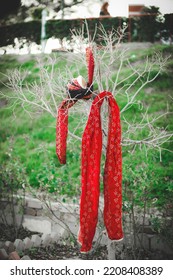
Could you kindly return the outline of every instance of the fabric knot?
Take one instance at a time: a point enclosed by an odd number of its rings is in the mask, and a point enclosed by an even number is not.
[[[86,83],[83,77],[82,76],[78,76],[78,77],[73,79],[68,83],[67,88],[67,94],[69,98],[74,99],[90,99],[93,92],[93,85],[89,85],[89,83]]]

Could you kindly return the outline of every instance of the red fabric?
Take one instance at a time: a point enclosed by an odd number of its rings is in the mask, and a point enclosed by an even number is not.
[[[99,94],[93,101],[89,117],[82,139],[81,179],[80,221],[80,227],[78,239],[81,244],[81,252],[86,252],[90,251],[95,233],[98,217],[100,173],[100,165],[102,146],[102,134],[100,109],[104,99],[108,100],[109,110],[109,114],[108,137],[106,157],[104,172],[104,221],[109,238],[113,240],[120,240],[123,238],[122,221],[122,173],[121,140],[121,132],[119,108],[111,93],[104,91]],[[78,101],[74,99],[73,99],[63,101],[59,107],[58,111],[56,129],[56,152],[61,164],[66,164],[66,144],[68,129],[68,109]],[[94,69],[94,60],[91,47],[86,49],[86,56],[88,71],[88,86],[92,86]]]
[[[62,102],[58,109],[57,119],[56,128],[56,153],[61,164],[65,164],[66,162],[66,143],[68,132],[68,109],[74,105],[77,101],[76,99],[68,99],[63,101]],[[93,54],[92,49],[91,47],[87,47],[86,50],[86,58],[88,74],[88,86],[91,86],[93,81],[94,67],[94,58]],[[75,91],[76,87],[70,83],[70,89]],[[83,99],[88,99],[90,98],[92,94],[85,96],[83,96]]]
[[[86,50],[86,59],[87,63],[88,75],[88,85],[91,86],[93,82],[94,66],[94,58],[93,54],[92,49],[91,47],[87,47]]]
[[[58,109],[57,121],[56,126],[56,153],[61,164],[65,164],[66,162],[66,146],[68,130],[68,109],[74,105],[77,101],[75,100],[64,100],[60,105]]]
[[[106,159],[104,173],[104,222],[107,230],[108,236],[111,240],[119,240],[123,238],[122,221],[122,167],[121,144],[120,146],[121,138],[121,132],[119,108],[111,93],[104,91],[97,96],[93,101],[88,121],[83,135],[82,142],[81,179],[81,190],[80,213],[80,229],[78,239],[81,244],[81,252],[87,252],[91,249],[98,219],[100,173],[100,164],[102,148],[102,135],[101,122],[100,109],[104,99],[107,99],[109,107],[109,123]]]

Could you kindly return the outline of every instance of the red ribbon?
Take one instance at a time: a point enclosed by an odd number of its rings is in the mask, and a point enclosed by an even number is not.
[[[61,164],[65,164],[66,162],[66,142],[68,131],[68,109],[74,105],[77,101],[77,99],[73,98],[75,99],[67,99],[63,101],[60,105],[58,109],[57,121],[56,126],[56,153]],[[87,47],[86,50],[86,58],[88,77],[88,83],[87,83],[89,87],[92,87],[93,78],[94,70],[94,58],[93,54],[92,49],[91,47]],[[89,99],[91,96],[91,94],[87,95],[82,95],[82,99]],[[68,84],[70,88],[71,86],[71,90],[77,87],[73,85]],[[79,95],[79,86],[78,84],[77,91]]]
[[[102,134],[100,109],[104,99],[107,100],[109,107],[109,113],[108,136],[105,167],[104,170],[104,222],[107,230],[108,236],[111,240],[120,240],[123,238],[122,221],[122,167],[121,144],[121,129],[119,108],[111,93],[104,91],[95,98],[92,104],[90,114],[88,120],[82,139],[81,179],[81,189],[80,212],[80,229],[78,239],[81,244],[81,252],[86,252],[90,251],[95,233],[98,217],[100,174],[100,165],[102,146]],[[61,164],[66,164],[66,144],[68,128],[68,110],[75,102],[64,101],[58,111],[56,147],[58,157]]]
[[[81,252],[86,252],[90,251],[95,233],[98,217],[100,174],[100,165],[102,146],[102,134],[100,110],[102,104],[105,98],[108,102],[109,110],[108,139],[107,144],[106,159],[104,171],[104,221],[108,236],[112,240],[120,240],[123,238],[122,221],[122,167],[121,144],[121,135],[120,114],[118,105],[110,92],[104,91],[97,95],[92,104],[90,114],[88,120],[82,139],[81,179],[80,221],[80,227],[78,239],[81,245]],[[63,101],[58,109],[58,112],[56,128],[56,152],[61,164],[66,164],[66,145],[68,130],[68,109],[76,103],[78,99],[68,99]],[[88,71],[88,85],[92,87],[94,68],[94,60],[91,48],[90,47],[86,49],[86,56]],[[90,96],[84,96],[81,98],[90,98]]]
[[[87,252],[91,249],[98,219],[99,194],[100,176],[100,163],[102,147],[102,134],[100,109],[104,99],[107,99],[109,107],[109,122],[108,137],[105,166],[104,171],[104,222],[107,230],[108,236],[111,240],[120,240],[123,238],[122,221],[122,167],[121,144],[121,132],[119,108],[111,93],[104,91],[97,96],[93,101],[88,121],[83,135],[82,144],[81,190],[82,189],[80,205],[80,229],[78,239],[81,244],[81,252]]]
[[[78,100],[68,100],[68,99],[63,101],[58,109],[57,121],[56,126],[56,153],[61,164],[65,164],[66,162],[66,146],[68,131],[68,109],[74,105],[77,101]]]
[[[93,53],[91,47],[87,47],[86,50],[86,58],[88,74],[88,85],[91,86],[93,82],[94,68],[94,58]]]

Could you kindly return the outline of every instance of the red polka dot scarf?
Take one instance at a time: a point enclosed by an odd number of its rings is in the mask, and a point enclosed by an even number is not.
[[[98,220],[99,195],[100,191],[100,166],[102,147],[102,133],[100,109],[104,100],[107,100],[109,111],[108,136],[106,155],[103,180],[104,186],[104,221],[108,236],[112,240],[120,241],[123,237],[122,222],[122,166],[121,143],[121,136],[120,115],[119,108],[111,92],[103,91],[95,98],[92,104],[87,124],[83,134],[82,141],[81,170],[81,189],[80,212],[80,228],[78,238],[78,240],[81,245],[81,252],[87,252],[91,250]],[[56,137],[56,149],[59,160],[62,164],[66,163],[66,143],[68,128],[68,110],[77,100],[70,101],[64,100],[58,110]]]

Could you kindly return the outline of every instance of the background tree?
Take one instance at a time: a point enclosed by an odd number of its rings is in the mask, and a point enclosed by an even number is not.
[[[139,21],[140,39],[143,41],[147,41],[154,42],[157,37],[158,34],[159,36],[161,24],[162,20],[160,10],[159,12],[159,7],[151,6],[149,7],[144,7],[142,10],[142,14],[144,15],[140,17]]]
[[[14,1],[8,0],[2,0],[1,3],[0,14],[0,18],[2,18],[9,14],[15,14],[21,5],[21,0],[12,0]]]
[[[51,11],[53,11],[57,13],[61,11],[62,9],[62,14],[64,14],[64,9],[66,8],[70,8],[75,5],[77,5],[85,1],[86,0],[60,0],[62,1],[55,0],[57,1],[51,0],[30,0],[29,2],[24,0],[12,0],[14,1],[6,0],[8,1],[2,0],[0,12],[0,19],[9,20],[9,16],[13,15],[13,22],[15,17],[16,17],[16,21],[22,20],[26,18],[29,14],[30,16],[34,10],[40,10],[40,8],[46,8]],[[40,18],[40,14],[38,13],[39,14],[38,18]],[[37,14],[37,12],[34,13]]]

